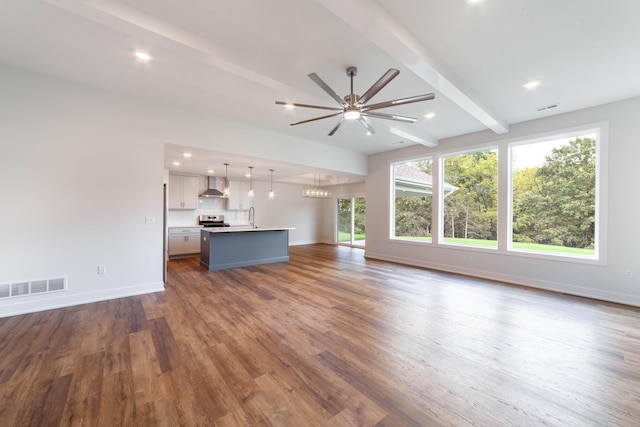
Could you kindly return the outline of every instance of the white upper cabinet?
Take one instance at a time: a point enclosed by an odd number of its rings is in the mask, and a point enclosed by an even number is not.
[[[168,209],[185,209],[194,210],[198,208],[198,177],[193,176],[169,175]]]
[[[230,192],[227,203],[227,210],[248,210],[251,206],[251,201],[248,196],[249,186],[249,182],[245,181],[241,181],[229,180],[229,188]]]

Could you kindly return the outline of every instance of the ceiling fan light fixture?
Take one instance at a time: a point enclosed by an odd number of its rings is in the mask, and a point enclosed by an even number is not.
[[[344,119],[349,120],[356,120],[360,118],[361,114],[358,110],[354,109],[349,109],[345,111],[343,115]]]

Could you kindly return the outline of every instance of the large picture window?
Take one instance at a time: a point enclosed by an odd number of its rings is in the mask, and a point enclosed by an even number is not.
[[[425,158],[407,162],[400,162],[392,164],[391,171],[393,179],[393,213],[392,238],[430,242],[432,235],[432,199],[433,185],[432,178],[433,164],[431,158]]]
[[[597,133],[587,133],[578,136],[526,143],[512,144],[511,149],[511,236],[510,249],[562,255],[572,255],[594,257],[596,253],[596,156]]]
[[[529,257],[558,258],[585,263],[606,263],[606,195],[599,188],[606,188],[606,134],[606,122],[520,140],[509,140],[491,147],[484,147],[462,152],[432,152],[432,157],[415,158],[392,163],[390,169],[392,181],[390,237],[395,240],[425,242],[436,245],[461,246],[474,251],[488,249],[502,253]]]
[[[443,173],[444,181],[450,185],[456,187],[456,191],[449,195],[443,194],[443,241],[446,243],[497,248],[498,179],[498,155],[496,149],[489,149],[480,151],[451,155],[443,157]]]

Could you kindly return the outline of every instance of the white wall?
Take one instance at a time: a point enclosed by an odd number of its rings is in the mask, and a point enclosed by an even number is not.
[[[57,84],[36,79],[24,80],[13,74],[0,71],[0,198],[2,205],[0,212],[0,283],[64,276],[68,279],[68,290],[64,292],[4,299],[0,300],[0,316],[121,296],[162,290],[162,216],[163,146],[153,142],[140,133],[122,132],[115,126],[117,109],[113,104],[113,99],[106,97],[100,103],[94,102],[90,93],[76,90],[63,83]],[[107,265],[107,275],[97,275],[97,265]],[[156,224],[145,225],[146,216],[155,216]]]
[[[635,189],[640,181],[640,169],[637,165],[640,154],[640,121],[637,116],[640,111],[640,97],[624,101],[511,126],[511,131],[505,135],[497,135],[489,131],[476,133],[440,141],[440,146],[432,149],[418,146],[370,156],[367,183],[367,220],[366,256],[483,277],[640,306],[640,229],[637,224],[640,217],[640,201]],[[594,265],[520,257],[487,250],[468,249],[439,245],[421,245],[395,242],[388,239],[390,187],[389,162],[427,155],[437,152],[443,153],[490,142],[498,142],[604,121],[609,122],[608,149],[608,186],[601,189],[608,199],[607,246],[608,255],[606,265]],[[624,271],[628,268],[634,271],[634,279],[624,279]],[[471,266],[467,259],[472,255],[474,260]]]
[[[224,121],[0,65],[0,284],[62,276],[69,278],[67,292],[0,299],[0,317],[27,312],[140,293],[162,290],[162,185],[166,178],[163,163],[164,143],[177,143],[220,151],[231,150],[235,153],[300,163],[319,168],[366,175],[366,156],[310,142],[285,138]],[[315,226],[318,217],[313,203],[293,195],[293,189],[290,196],[284,190],[273,206],[282,206],[282,212],[267,208],[264,201],[256,200],[257,220],[275,225],[292,225],[299,229],[290,234],[292,244],[319,240]],[[107,265],[107,275],[97,275],[97,265]],[[156,224],[144,224],[147,216],[155,216]]]

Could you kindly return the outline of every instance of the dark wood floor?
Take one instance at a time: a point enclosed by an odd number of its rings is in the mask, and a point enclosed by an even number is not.
[[[213,272],[203,271],[195,259],[170,261],[167,292],[0,319],[0,426],[37,426],[74,425],[132,426],[143,425],[225,426],[277,425],[282,426],[438,426],[442,425],[517,426],[640,426],[640,313],[638,309],[365,259],[361,250],[325,245],[291,247],[291,262]]]

